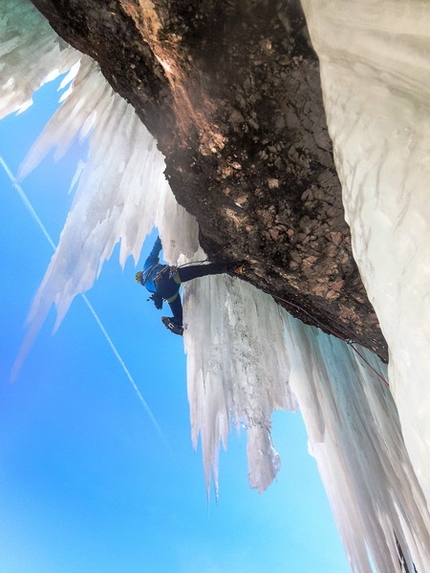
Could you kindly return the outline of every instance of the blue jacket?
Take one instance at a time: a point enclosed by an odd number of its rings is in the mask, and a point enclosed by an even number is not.
[[[145,261],[143,269],[143,275],[144,285],[147,290],[152,293],[156,293],[156,287],[153,280],[155,276],[160,270],[167,265],[159,264],[159,254],[162,249],[162,245],[161,241],[158,236],[149,255]]]

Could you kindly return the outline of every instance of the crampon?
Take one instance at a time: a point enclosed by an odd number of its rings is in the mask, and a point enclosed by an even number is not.
[[[182,336],[184,331],[184,330],[183,326],[179,326],[174,322],[173,322],[172,318],[168,317],[162,317],[161,320],[165,327],[169,330],[175,334]]]

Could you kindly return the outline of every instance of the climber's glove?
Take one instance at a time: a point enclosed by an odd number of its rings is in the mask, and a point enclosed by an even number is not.
[[[159,310],[161,310],[163,306],[163,298],[157,293],[155,293],[149,297],[148,301],[151,300],[154,302],[155,307]]]

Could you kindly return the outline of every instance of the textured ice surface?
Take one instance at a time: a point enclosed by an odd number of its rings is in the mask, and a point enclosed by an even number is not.
[[[80,54],[71,48],[53,32],[47,21],[44,20],[28,0],[2,0],[0,12],[0,119],[13,112],[21,112],[31,105],[33,92],[46,82],[69,70],[79,60]]]
[[[280,465],[279,457],[272,445],[270,433],[272,411],[280,409],[293,410],[297,407],[289,386],[289,360],[285,340],[281,309],[271,298],[238,279],[221,276],[213,276],[193,281],[184,285],[184,310],[189,327],[185,333],[185,344],[187,355],[188,392],[192,429],[192,437],[195,445],[200,432],[206,478],[208,487],[211,473],[216,487],[218,482],[218,454],[220,441],[226,446],[232,423],[236,428],[247,427],[247,447],[250,484],[261,491],[268,487],[276,475]]]
[[[389,390],[353,350],[351,346],[289,317],[286,319],[287,341],[291,364],[290,384],[297,398],[308,433],[310,450],[315,457],[353,571],[364,573],[372,571],[371,560],[379,573],[390,573],[400,570],[396,547],[396,539],[401,546],[410,571],[414,571],[412,561],[416,564],[418,571],[430,571],[430,520],[424,496],[415,475],[403,442],[395,404]],[[357,346],[360,353],[380,375],[386,376],[385,366],[371,353]]]
[[[292,319],[266,295],[231,277],[206,277],[184,286],[188,390],[193,442],[201,439],[207,483],[218,483],[218,451],[234,425],[247,428],[250,484],[261,491],[271,483],[281,463],[270,438],[270,413],[275,409],[292,409],[298,403],[308,430],[310,449],[315,455],[353,570],[369,572],[373,562],[380,572],[402,571],[397,558],[397,541],[412,571],[412,559],[420,571],[429,571],[429,519],[426,504],[403,445],[395,407],[389,392],[368,367],[360,362],[350,346]],[[422,487],[428,493],[429,399],[425,384],[429,370],[428,339],[429,211],[428,62],[428,8],[424,2],[345,2],[304,2],[314,43],[321,57],[325,102],[358,263],[391,349],[390,380],[401,412],[408,444]],[[73,50],[60,50],[61,42],[29,2],[7,1],[1,17],[0,67],[3,80],[0,102],[1,115],[20,109],[29,103],[32,91],[53,75],[73,67],[74,80],[66,100],[22,165],[21,177],[34,168],[52,146],[62,155],[74,137],[88,138],[89,153],[77,170],[74,201],[57,248],[35,300],[30,333],[36,334],[51,304],[56,304],[60,321],[74,296],[90,288],[116,243],[121,240],[120,264],[129,256],[138,258],[143,240],[155,224],[161,230],[167,261],[199,259],[196,222],[177,205],[163,176],[164,163],[153,140],[131,110],[105,83],[96,65]],[[371,355],[362,351],[373,366],[386,376],[383,366]]]
[[[104,262],[109,259],[116,244],[120,241],[120,264],[124,264],[129,255],[138,260],[143,241],[158,221],[162,236],[164,216],[171,220],[173,228],[170,232],[179,234],[179,243],[186,252],[194,241],[192,252],[197,248],[196,234],[188,231],[189,225],[185,224],[185,232],[180,230],[188,216],[177,204],[163,174],[164,162],[154,139],[138,119],[132,107],[112,91],[94,63],[87,58],[82,58],[81,65],[69,96],[54,116],[26,158],[20,170],[20,176],[24,177],[44,156],[52,146],[62,155],[72,140],[82,133],[86,134],[88,125],[89,152],[87,160],[79,166],[76,178],[76,190],[72,207],[61,235],[59,244],[33,305],[34,316],[44,317],[55,299],[59,323],[62,319],[75,295],[89,289],[97,277]],[[174,249],[167,237],[166,244],[167,256],[174,257]],[[56,298],[58,292],[62,293],[62,297]]]
[[[334,143],[336,165],[342,184],[347,219],[351,227],[354,256],[359,266],[369,296],[375,308],[390,349],[390,382],[398,407],[407,446],[426,497],[430,500],[430,403],[429,396],[430,350],[430,109],[430,6],[428,2],[406,1],[304,0],[303,4],[309,24],[312,40],[320,59],[324,99],[330,133]]]
[[[164,176],[164,160],[157,148],[155,141],[137,117],[132,107],[111,90],[94,61],[71,48],[58,50],[61,41],[28,1],[10,2],[10,10],[3,15],[4,33],[7,40],[1,51],[0,68],[11,75],[1,93],[0,108],[5,115],[30,104],[29,94],[46,81],[70,69],[70,74],[62,83],[73,82],[63,98],[62,104],[23,162],[18,176],[23,179],[53,148],[57,159],[64,155],[75,138],[87,139],[89,143],[88,157],[78,165],[72,186],[75,190],[73,205],[61,234],[60,241],[35,298],[29,318],[30,329],[22,350],[23,357],[53,303],[57,309],[57,328],[75,296],[88,290],[94,283],[104,263],[111,255],[116,244],[120,242],[120,264],[124,264],[129,255],[138,260],[143,242],[154,226],[158,224],[165,246],[165,257],[174,262],[181,253],[191,256],[197,248],[197,227],[193,218],[176,202]],[[26,24],[20,37],[20,22]],[[39,23],[40,35],[36,32]]]

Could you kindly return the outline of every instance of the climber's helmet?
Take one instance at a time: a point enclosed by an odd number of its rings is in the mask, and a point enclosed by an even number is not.
[[[143,279],[143,271],[139,271],[135,274],[135,278],[136,282],[137,282],[142,285],[144,284]]]

